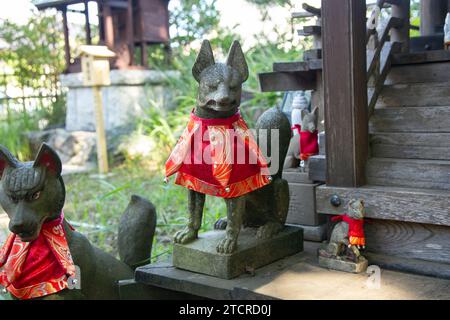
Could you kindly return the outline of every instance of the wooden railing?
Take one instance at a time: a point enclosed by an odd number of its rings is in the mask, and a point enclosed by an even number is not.
[[[379,0],[373,9],[370,17],[367,22],[367,32],[366,36],[367,48],[367,69],[368,93],[368,101],[369,117],[371,116],[375,108],[376,103],[391,66],[391,59],[393,54],[402,51],[408,50],[409,36],[409,0]],[[382,11],[386,4],[391,6],[391,16],[384,25],[380,27],[378,22]]]

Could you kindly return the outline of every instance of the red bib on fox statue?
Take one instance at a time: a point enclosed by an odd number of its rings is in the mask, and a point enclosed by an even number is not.
[[[198,117],[191,113],[190,120],[179,140],[166,163],[166,179],[177,172],[175,183],[201,193],[226,198],[231,198],[240,196],[269,184],[271,180],[267,164],[253,136],[239,113],[227,118],[204,119]]]
[[[300,125],[297,124],[291,128],[294,130],[298,130],[297,131],[300,137],[300,160],[308,160],[310,156],[319,154],[318,135],[318,130],[313,131],[315,132],[306,131],[302,131]]]
[[[348,235],[349,243],[349,244],[354,245],[356,245],[365,246],[364,223],[364,219],[356,219],[352,218],[347,215],[340,215],[330,218],[334,222],[339,221],[343,221],[347,223],[349,227]]]
[[[68,278],[75,275],[76,271],[66,239],[63,223],[63,212],[59,218],[43,224],[39,237],[35,240],[31,242],[23,242],[16,234],[11,234],[3,247],[0,251],[0,284],[14,296],[19,299],[29,299],[43,297],[63,290],[68,288]]]

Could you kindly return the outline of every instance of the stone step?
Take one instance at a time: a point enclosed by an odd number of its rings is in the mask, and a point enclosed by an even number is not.
[[[450,106],[450,81],[444,82],[440,81],[431,84],[429,83],[403,83],[384,86],[377,101],[376,108],[395,107],[412,107],[435,106]]]
[[[370,139],[372,156],[374,157],[389,158],[414,159],[445,160],[450,160],[450,133],[408,133],[389,132],[385,133],[378,133],[371,135]]]
[[[450,190],[450,161],[440,160],[394,159],[396,158],[371,158],[367,163],[366,171],[368,184],[372,185],[420,188],[433,189]]]
[[[449,104],[444,106],[432,106],[411,108],[401,107],[391,107],[374,109],[375,111],[369,122],[369,129],[371,133],[388,132],[443,133],[450,133],[450,96],[444,99],[448,99]],[[409,97],[405,97],[405,102],[411,98]],[[450,86],[445,90],[450,91]],[[431,98],[434,103],[436,99]],[[429,91],[433,91],[431,87]]]

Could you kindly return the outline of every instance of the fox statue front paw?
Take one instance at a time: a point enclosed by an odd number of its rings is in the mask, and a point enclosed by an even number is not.
[[[186,244],[193,241],[193,240],[197,239],[198,235],[198,231],[194,230],[193,228],[187,227],[184,229],[179,231],[175,234],[174,241],[176,243],[182,244]]]
[[[226,237],[225,238],[221,240],[218,244],[216,248],[217,252],[223,254],[230,254],[234,252],[236,250],[237,246],[237,239]]]

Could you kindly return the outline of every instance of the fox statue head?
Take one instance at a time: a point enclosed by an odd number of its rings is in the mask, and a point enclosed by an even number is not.
[[[226,63],[217,63],[216,64],[209,40],[204,40],[192,70],[193,76],[199,84],[197,103],[195,110],[196,115],[203,118],[224,118],[234,115],[238,110],[241,99],[242,84],[247,80],[249,75],[248,68],[242,49],[238,41],[234,41],[230,49]]]
[[[65,200],[65,189],[61,174],[62,166],[61,161],[56,152],[46,144],[43,143],[37,155],[33,162],[20,162],[4,147],[0,145],[0,205],[6,212],[10,219],[9,228],[12,233],[16,234],[25,242],[29,242],[34,240],[39,236],[43,222],[54,220],[59,217],[63,208]]]

